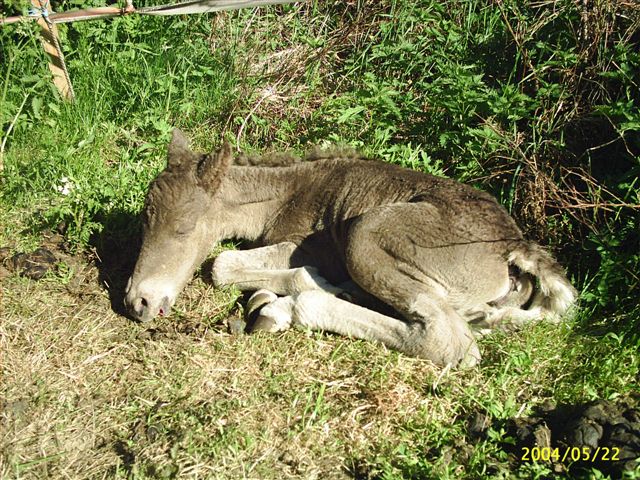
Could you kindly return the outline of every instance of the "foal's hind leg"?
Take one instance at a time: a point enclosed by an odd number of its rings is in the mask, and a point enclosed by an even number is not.
[[[466,367],[475,365],[480,357],[477,349],[470,348],[466,356],[454,360],[449,356],[434,357],[433,350],[426,351],[420,348],[415,349],[412,340],[424,337],[423,325],[418,322],[411,323],[393,318],[351,303],[319,290],[309,290],[296,295],[278,298],[261,309],[260,314],[266,331],[275,332],[285,330],[296,324],[310,329],[328,331],[365,340],[378,341],[395,350],[429,359],[441,366],[452,364]]]
[[[464,359],[470,364],[481,358],[474,337],[467,323],[451,304],[451,275],[457,276],[458,251],[447,246],[447,227],[433,206],[420,204],[395,204],[378,208],[365,214],[356,221],[350,229],[346,255],[347,268],[352,279],[365,290],[393,307],[404,319],[407,324],[407,334],[402,337],[399,349],[408,354],[430,359],[437,364],[456,364]],[[445,247],[432,249],[422,246],[431,240]]]

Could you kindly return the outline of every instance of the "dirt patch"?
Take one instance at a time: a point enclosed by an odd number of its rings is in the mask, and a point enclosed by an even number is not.
[[[637,468],[640,455],[640,394],[616,401],[600,400],[578,405],[563,405],[557,406],[551,403],[542,404],[533,415],[529,416],[497,421],[492,421],[487,413],[477,412],[468,418],[468,435],[474,441],[486,438],[490,427],[497,431],[504,430],[506,440],[502,446],[510,455],[510,463],[515,467],[525,462],[536,463],[548,463],[556,473],[574,472],[584,469],[595,467],[603,472],[617,477],[625,471],[630,471]]]
[[[64,254],[64,241],[60,235],[51,235],[43,240],[42,245],[38,248],[31,252],[22,252],[14,254],[11,248],[7,247],[0,248],[0,279],[6,278],[14,273],[33,280],[41,280],[49,272],[55,272],[60,258],[55,252],[60,252]]]

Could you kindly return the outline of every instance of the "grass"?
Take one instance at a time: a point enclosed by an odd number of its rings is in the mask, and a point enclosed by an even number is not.
[[[582,11],[578,3],[558,0],[541,5],[525,2],[397,2],[310,3],[206,16],[159,18],[130,17],[62,26],[63,45],[77,96],[76,105],[63,104],[53,90],[35,29],[27,25],[0,28],[0,144],[4,144],[0,197],[0,247],[30,252],[56,230],[64,232],[64,242],[53,247],[63,263],[39,283],[14,274],[1,279],[0,478],[538,478],[559,477],[607,478],[594,468],[554,472],[549,465],[518,462],[509,452],[505,420],[528,415],[548,400],[564,405],[602,398],[627,398],[637,391],[639,375],[638,244],[639,72],[637,8],[595,2]],[[483,365],[469,372],[444,372],[374,344],[311,332],[291,331],[280,335],[232,336],[226,323],[242,314],[235,291],[215,291],[200,273],[181,296],[172,316],[148,325],[135,324],[121,315],[120,295],[136,254],[139,213],[148,183],[163,166],[166,142],[173,125],[186,130],[198,149],[211,150],[224,138],[249,151],[299,150],[324,141],[347,143],[386,161],[471,182],[494,193],[531,236],[553,248],[582,292],[581,307],[563,326],[535,325],[515,334],[496,334],[482,341]],[[478,439],[469,434],[467,420],[479,411],[492,419],[486,437]],[[58,10],[71,9],[72,3],[59,2]]]

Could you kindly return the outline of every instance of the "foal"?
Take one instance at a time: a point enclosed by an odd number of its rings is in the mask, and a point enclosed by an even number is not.
[[[295,324],[379,342],[410,355],[426,358],[439,365],[473,365],[481,358],[470,325],[483,329],[517,325],[547,316],[556,319],[569,308],[577,294],[554,259],[539,246],[525,239],[509,214],[488,194],[458,182],[380,162],[336,157],[278,167],[235,166],[228,143],[212,155],[192,152],[183,134],[175,129],[168,151],[168,165],[150,185],[143,214],[143,242],[140,256],[128,284],[125,302],[133,317],[144,321],[169,312],[177,296],[217,242],[231,238],[250,240],[260,248],[222,252],[213,263],[212,276],[216,286],[235,285],[244,291],[260,291],[248,302],[256,330],[282,331]]]

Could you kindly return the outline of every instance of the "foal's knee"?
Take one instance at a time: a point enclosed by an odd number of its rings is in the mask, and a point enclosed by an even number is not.
[[[211,278],[214,286],[221,287],[229,284],[229,274],[232,269],[236,259],[235,251],[228,250],[220,253],[215,259],[211,268]]]
[[[466,321],[451,307],[444,300],[433,298],[428,295],[420,295],[410,306],[402,312],[405,317],[412,322],[411,327],[415,334],[411,336],[413,348],[417,350],[415,354],[420,357],[426,358],[441,366],[450,366],[470,367],[476,365],[481,357],[479,349],[474,336]]]

